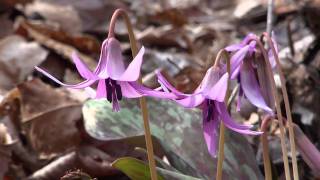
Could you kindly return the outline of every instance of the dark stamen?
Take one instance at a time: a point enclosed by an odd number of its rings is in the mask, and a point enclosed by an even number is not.
[[[211,120],[213,112],[213,108],[212,103],[214,103],[210,100],[207,100],[206,104],[207,102],[207,113],[206,120],[209,122]]]
[[[122,95],[121,88],[119,84],[115,84],[115,89],[117,97],[118,100],[122,100]]]
[[[212,107],[208,107],[206,120],[209,122],[211,119],[211,118],[213,111]]]
[[[112,85],[110,83],[110,79],[106,79],[105,81],[107,93],[107,99],[111,104],[112,100]]]
[[[115,80],[110,79],[110,84],[113,86],[117,84]]]

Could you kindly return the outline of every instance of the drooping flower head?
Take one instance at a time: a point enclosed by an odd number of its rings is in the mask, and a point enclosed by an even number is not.
[[[257,37],[253,34],[249,34],[238,44],[231,45],[226,47],[225,50],[232,54],[231,60],[231,79],[238,79],[240,86],[237,109],[239,110],[241,106],[241,99],[246,98],[254,105],[259,108],[260,108],[269,113],[272,113],[272,109],[268,106],[261,92],[261,88],[259,83],[257,79],[256,71],[256,67],[254,63],[255,53],[259,52],[256,47],[256,41]],[[270,50],[268,50],[269,60],[273,68],[275,67],[275,63]]]
[[[174,98],[173,100],[184,107],[189,108],[199,107],[202,111],[203,117],[203,128],[204,136],[209,152],[211,156],[215,157],[217,152],[217,143],[219,134],[218,129],[221,119],[227,128],[242,134],[260,135],[259,134],[263,133],[250,130],[253,127],[249,125],[242,125],[235,122],[231,117],[228,112],[224,101],[227,89],[229,74],[227,73],[222,74],[220,68],[212,67],[207,72],[203,80],[199,86],[194,92],[193,94],[185,94],[180,92],[176,89],[163,77],[158,70],[157,73],[158,80],[161,85],[162,89],[167,92],[175,94],[177,98]]]
[[[168,93],[162,92],[158,92],[143,86],[138,83],[137,81],[140,75],[140,71],[143,59],[143,55],[145,50],[143,46],[126,69],[125,67],[122,55],[119,41],[112,37],[107,39],[102,43],[100,58],[98,64],[93,72],[89,69],[85,63],[78,57],[76,53],[73,53],[72,56],[73,61],[80,75],[85,79],[83,82],[73,85],[63,83],[54,77],[44,70],[38,67],[36,69],[57,83],[63,86],[76,89],[90,89],[90,86],[97,82],[98,84],[96,89],[96,93],[92,96],[95,98],[106,98],[113,106],[114,111],[120,111],[119,101],[124,97],[129,98],[135,98],[150,94],[155,97],[164,98],[171,98],[174,96]]]

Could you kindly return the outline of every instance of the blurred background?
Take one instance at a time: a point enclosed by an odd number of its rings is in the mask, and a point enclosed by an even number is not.
[[[0,177],[7,179],[58,179],[63,176],[66,180],[75,177],[89,177],[101,179],[129,179],[121,171],[111,167],[111,163],[119,157],[130,156],[146,161],[146,155],[143,149],[138,150],[134,147],[144,148],[142,125],[136,100],[122,103],[123,110],[119,114],[113,115],[109,104],[101,101],[85,101],[88,97],[84,92],[62,88],[44,76],[34,70],[34,66],[40,66],[62,81],[69,83],[81,82],[81,78],[72,63],[71,52],[77,51],[90,68],[94,69],[98,60],[102,41],[107,37],[109,21],[115,9],[120,8],[126,9],[134,27],[136,37],[140,44],[146,47],[142,72],[144,85],[154,88],[158,86],[154,72],[158,67],[174,86],[184,92],[190,93],[199,85],[207,69],[213,64],[218,51],[228,45],[240,42],[247,33],[254,33],[259,35],[266,30],[267,8],[268,0],[137,0],[133,1],[127,0],[110,1],[106,0],[0,0],[0,144]],[[320,116],[319,112],[320,94],[320,0],[275,0],[273,14],[273,34],[279,46],[279,54],[287,80],[286,84],[288,91],[293,114],[293,120],[316,147],[320,148]],[[156,155],[177,172],[202,179],[208,179],[214,175],[216,160],[208,155],[202,135],[201,114],[196,110],[185,110],[170,102],[150,100],[149,104]],[[261,145],[258,137],[244,137],[235,133],[227,132],[226,148],[223,179],[263,179],[263,166]],[[274,178],[284,179],[278,128],[274,126],[268,137]],[[232,108],[235,119],[242,123],[251,124],[258,128],[260,119],[256,109],[247,102],[239,114]],[[132,59],[127,31],[124,23],[120,20],[116,27],[116,37],[121,43],[122,50],[127,63]],[[298,157],[300,179],[314,179],[320,175],[306,165],[299,152]]]

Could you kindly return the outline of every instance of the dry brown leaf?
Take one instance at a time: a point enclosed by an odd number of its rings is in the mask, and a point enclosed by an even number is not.
[[[141,43],[145,45],[149,45],[163,47],[167,48],[172,47],[176,47],[191,51],[192,49],[192,44],[189,38],[183,30],[184,29],[177,29],[170,25],[165,25],[167,26],[156,27],[158,28],[152,27],[150,27],[141,32],[137,34],[137,38]]]
[[[94,0],[67,0],[69,1],[61,0],[50,1],[56,5],[65,6],[71,6],[76,10],[79,15],[82,22],[82,31],[86,32],[90,31],[91,32],[99,32],[106,33],[107,27],[108,24],[113,12],[118,8],[128,9],[127,4],[126,2],[120,1],[116,1]]]
[[[11,9],[17,4],[25,4],[30,2],[33,0],[1,0],[0,3],[0,12],[3,11],[10,9]]]
[[[0,15],[0,23],[1,25],[0,38],[2,38],[10,34],[12,34],[13,30],[13,24],[9,19],[9,15],[7,14],[2,14],[4,15]]]
[[[32,38],[39,43],[54,51],[58,54],[63,56],[71,61],[71,57],[73,52],[77,52],[80,58],[91,68],[93,69],[96,65],[95,61],[93,59],[86,55],[77,51],[77,49],[72,46],[58,41],[51,38],[44,34],[43,34],[35,29],[28,23],[24,20],[22,19],[18,19],[19,25],[19,29],[16,31],[22,31],[19,33],[27,33],[28,36]]]
[[[37,21],[31,22],[33,21],[24,21],[25,25],[26,25],[39,33],[40,33],[49,38],[72,46],[79,50],[79,51],[90,54],[95,53],[100,53],[100,43],[94,37],[86,35],[76,34],[78,35],[73,35],[67,32],[60,28],[52,27],[51,25],[37,22]],[[22,26],[23,29],[26,26]]]
[[[27,42],[22,36],[12,35],[14,36],[9,36],[5,38],[0,41],[0,85],[2,89],[9,90],[15,86],[18,83],[22,82],[26,77],[28,75],[34,70],[34,66],[38,65],[46,59],[48,53],[46,50],[39,46],[39,44],[35,42]]]
[[[34,149],[44,153],[57,153],[62,152],[69,148],[77,146],[80,141],[80,135],[76,126],[76,121],[81,119],[81,104],[73,99],[64,91],[60,89],[54,89],[44,84],[39,79],[35,79],[24,83],[18,86],[21,96],[20,100],[21,102],[21,120],[28,133],[29,138]]]
[[[9,163],[11,160],[11,151],[10,147],[12,144],[13,143],[9,134],[8,134],[6,126],[4,124],[0,123],[0,179],[2,179],[6,172],[7,172]]]
[[[168,23],[168,22],[177,27],[181,27],[186,24],[188,23],[188,21],[187,16],[185,16],[182,10],[175,8],[169,8],[171,9],[166,9],[162,11],[157,13],[154,15],[150,16],[150,20],[156,22],[163,23]]]
[[[53,23],[59,26],[62,30],[67,32],[70,33],[78,33],[82,31],[82,23],[80,18],[77,12],[72,6],[68,5],[59,5],[51,3],[40,1],[35,1],[35,2],[28,4],[25,8],[25,13],[27,16],[31,16],[36,13],[42,16],[47,21],[50,23]]]

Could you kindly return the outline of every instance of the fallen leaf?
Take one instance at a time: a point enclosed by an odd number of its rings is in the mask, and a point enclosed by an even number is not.
[[[48,52],[44,49],[36,42],[27,42],[22,36],[12,35],[0,40],[0,85],[2,89],[8,90],[12,89],[15,85],[21,82],[26,79],[27,75],[34,71],[34,66],[38,65],[46,59]]]
[[[9,164],[11,161],[11,155],[12,151],[10,147],[13,143],[11,138],[7,130],[6,126],[2,123],[0,123],[0,179],[2,179],[7,171],[8,171],[9,165]]]
[[[81,119],[81,103],[71,98],[64,90],[58,89],[54,89],[44,84],[39,79],[35,79],[19,85],[18,89],[21,95],[20,99],[21,103],[21,121],[27,130],[33,148],[40,152],[47,153],[52,153],[63,152],[67,149],[77,146],[80,141],[80,135],[76,126],[76,121]]]
[[[80,18],[77,12],[72,6],[68,5],[62,5],[54,4],[53,2],[35,1],[34,2],[26,5],[25,9],[25,13],[27,16],[31,16],[31,15],[36,13],[40,15],[46,19],[44,20],[49,23],[53,23],[59,26],[62,30],[67,32],[70,33],[78,33],[82,31],[82,23]]]
[[[156,22],[161,22],[159,23],[166,22],[166,23],[168,22],[173,25],[177,27],[181,27],[186,24],[188,23],[187,15],[186,17],[183,12],[179,9],[175,8],[171,8],[169,9],[165,9],[151,16],[150,15],[150,20]]]
[[[170,25],[166,25],[164,26],[158,27],[154,27],[152,26],[147,28],[143,31],[137,34],[137,39],[143,43],[145,45],[156,46],[164,48],[177,47],[182,49],[191,51],[192,47],[192,46],[191,42],[189,38],[183,30],[184,29],[177,29]]]
[[[0,21],[1,25],[0,38],[2,38],[9,35],[10,34],[12,34],[13,30],[13,22],[10,21],[9,16],[8,14],[4,14],[0,15]]]
[[[93,70],[96,65],[95,61],[92,58],[77,51],[77,49],[72,46],[62,43],[47,36],[41,33],[36,30],[31,26],[23,19],[19,19],[18,21],[24,32],[25,30],[31,38],[32,38],[39,43],[54,51],[58,54],[70,60],[70,62],[72,61],[71,57],[73,52],[77,52],[80,58],[91,68],[92,68]]]
[[[28,27],[39,33],[49,38],[74,47],[80,51],[84,53],[91,54],[97,53],[98,55],[100,52],[100,43],[94,37],[87,35],[79,34],[79,33],[74,35],[70,33],[63,30],[63,29],[51,26],[50,24],[40,23],[38,21],[24,20],[20,27],[20,31],[24,28],[26,28],[25,31],[28,31]],[[18,29],[19,31],[19,26]]]
[[[76,10],[79,15],[82,22],[82,31],[86,32],[90,31],[91,32],[103,32],[103,34],[106,34],[107,26],[111,17],[113,12],[118,8],[128,9],[127,3],[120,1],[114,1],[92,0],[71,0],[67,1],[63,0],[57,0],[53,3],[60,6],[71,6],[76,9]]]

